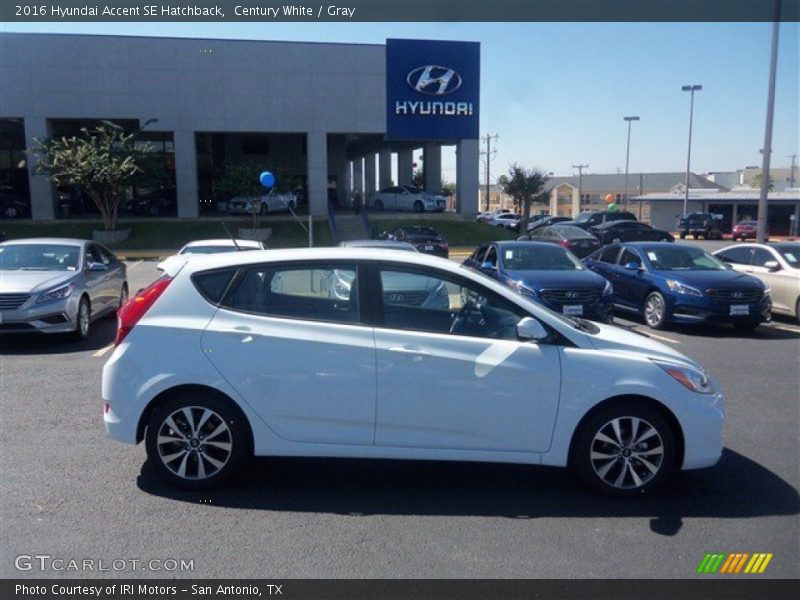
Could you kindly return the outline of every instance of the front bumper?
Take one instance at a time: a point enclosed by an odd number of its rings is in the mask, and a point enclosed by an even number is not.
[[[65,333],[75,331],[76,325],[79,296],[74,294],[65,299],[36,304],[35,298],[32,298],[16,310],[8,310],[0,312],[0,334],[39,333]]]
[[[770,296],[764,296],[760,300],[748,303],[738,303],[711,299],[705,296],[699,297],[684,295],[677,297],[670,295],[667,299],[668,320],[676,323],[745,324],[759,323],[771,320],[772,303]],[[732,305],[747,306],[747,314],[731,314]]]

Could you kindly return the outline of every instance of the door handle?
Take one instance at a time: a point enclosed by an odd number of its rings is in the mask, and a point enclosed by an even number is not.
[[[418,357],[422,357],[431,356],[430,353],[422,349],[413,348],[406,346],[396,346],[388,348],[388,351],[399,354],[404,354]]]

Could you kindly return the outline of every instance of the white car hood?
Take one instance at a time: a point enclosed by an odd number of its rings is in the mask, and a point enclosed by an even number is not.
[[[671,347],[656,341],[648,337],[643,333],[639,333],[617,326],[594,323],[600,330],[598,334],[585,336],[597,350],[629,352],[661,359],[673,362],[679,362],[702,368],[699,364]]]

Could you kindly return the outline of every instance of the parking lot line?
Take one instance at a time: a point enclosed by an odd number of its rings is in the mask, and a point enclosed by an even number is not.
[[[101,357],[114,347],[113,343],[95,352],[92,356],[95,357]]]
[[[785,331],[796,333],[800,333],[800,328],[785,325],[781,324],[771,323],[766,326],[773,328]]]
[[[127,267],[128,272],[138,266],[144,262],[143,260],[140,260]]]
[[[659,335],[633,328],[633,330],[643,335],[665,342],[674,344],[678,344],[682,343],[678,340]]]

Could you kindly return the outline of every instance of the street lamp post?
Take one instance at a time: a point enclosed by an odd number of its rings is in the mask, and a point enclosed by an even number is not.
[[[628,183],[629,161],[631,126],[631,122],[640,120],[640,116],[627,116],[623,118],[628,124],[627,141],[625,171],[625,179],[623,203],[626,210],[628,206]]]
[[[589,166],[588,164],[584,165],[583,163],[578,165],[572,165],[573,169],[578,169],[579,175],[579,205],[578,209],[580,212],[580,206],[583,200],[582,197],[582,172],[584,168],[588,168]],[[573,214],[573,219],[577,216]]]
[[[686,215],[688,210],[689,186],[691,152],[692,133],[693,111],[694,91],[702,91],[702,85],[692,84],[694,85],[685,85],[681,87],[681,91],[689,91],[691,96],[690,103],[689,132],[688,142],[687,161],[685,184],[685,193],[683,209],[683,214]]]

